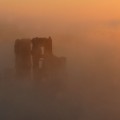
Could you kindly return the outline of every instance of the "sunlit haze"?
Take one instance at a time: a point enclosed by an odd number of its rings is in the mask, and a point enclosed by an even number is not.
[[[30,115],[34,115],[33,119],[36,120],[35,117],[44,120],[49,120],[46,118],[48,114],[50,120],[120,120],[120,94],[119,96],[120,90],[120,0],[0,0],[0,80],[3,79],[0,82],[0,120],[26,120],[32,118]],[[14,81],[11,77],[15,71],[15,62],[14,43],[16,39],[22,39],[24,38],[31,39],[35,37],[48,37],[51,36],[53,43],[53,54],[57,56],[65,56],[67,60],[66,64],[67,68],[66,92],[65,90],[62,94],[58,94],[57,100],[52,98],[46,99],[44,100],[45,95],[42,93],[38,83],[34,85],[34,83],[28,82],[22,82],[25,80],[17,80],[17,82],[12,82]],[[43,101],[41,100],[41,96],[43,97]],[[44,80],[43,78],[44,83],[48,83]],[[1,118],[1,115],[6,116]],[[45,88],[49,89],[50,86]],[[44,115],[41,117],[40,115]],[[14,117],[12,116],[17,115]],[[20,118],[18,117],[23,116]]]

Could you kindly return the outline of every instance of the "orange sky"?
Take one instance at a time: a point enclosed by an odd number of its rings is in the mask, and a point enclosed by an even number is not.
[[[4,23],[3,27],[6,27],[5,32],[6,35],[6,29],[8,28],[6,24],[7,22],[11,24],[16,27],[17,25],[17,28],[12,27],[14,28],[12,29],[20,29],[21,35],[24,33],[31,37],[40,35],[45,36],[51,35],[62,34],[62,36],[73,37],[78,35],[79,36],[83,30],[81,27],[86,25],[90,31],[97,28],[94,28],[96,24],[93,26],[94,23],[100,23],[100,27],[102,24],[104,27],[101,29],[104,31],[103,29],[107,29],[105,27],[104,25],[109,25],[106,27],[115,27],[120,25],[120,9],[119,4],[120,6],[120,1],[118,0],[0,0],[0,26]],[[18,30],[16,33],[20,32]],[[9,28],[10,29],[8,32],[12,30]],[[85,23],[83,26],[83,22]],[[118,31],[120,31],[118,27]],[[113,30],[116,31],[116,29]],[[28,32],[29,34],[26,33]]]
[[[120,10],[119,3],[120,5],[120,1],[118,0],[0,0],[0,17],[6,17],[11,19],[15,19],[16,17],[21,18],[19,17],[28,18],[36,18],[40,19],[41,17],[45,19],[55,20],[68,21],[68,20],[73,22],[86,21],[92,21],[111,20],[119,20],[120,18],[120,13],[119,15]]]

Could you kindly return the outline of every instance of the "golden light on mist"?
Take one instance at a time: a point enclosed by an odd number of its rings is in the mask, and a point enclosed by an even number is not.
[[[0,10],[1,16],[6,16],[21,17],[30,17],[28,18],[34,17],[38,18],[42,17],[46,18],[50,18],[54,20],[58,18],[59,20],[63,20],[63,21],[67,19],[70,21],[75,21],[80,22],[78,21],[96,20],[107,20],[120,19],[120,17],[119,13],[120,9],[119,4],[120,4],[119,0],[105,0],[107,1],[101,0],[61,0],[39,0],[16,0],[1,0],[0,3]]]

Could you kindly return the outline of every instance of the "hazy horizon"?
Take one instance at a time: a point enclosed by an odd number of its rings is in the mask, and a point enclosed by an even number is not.
[[[3,76],[8,79],[2,79],[0,82],[0,106],[2,106],[0,109],[0,116],[1,120],[6,120],[5,118],[12,120],[25,119],[32,118],[31,116],[33,115],[33,119],[39,119],[41,114],[43,115],[43,120],[48,120],[47,115],[52,119],[56,120],[66,118],[65,120],[120,120],[119,110],[120,112],[120,97],[119,93],[120,89],[120,43],[120,13],[119,15],[120,7],[119,8],[120,0],[52,0],[0,0],[0,80]],[[14,45],[14,41],[17,39],[25,38],[44,37],[48,37],[51,36],[53,41],[53,51],[56,56],[65,56],[67,59],[68,80],[67,81],[67,92],[63,93],[63,100],[54,102],[54,100],[50,99],[41,100],[41,94],[39,88],[37,90],[32,88],[28,85],[24,85],[24,81],[20,81],[14,82],[7,77],[14,72],[15,64]],[[75,115],[78,118],[74,118]]]

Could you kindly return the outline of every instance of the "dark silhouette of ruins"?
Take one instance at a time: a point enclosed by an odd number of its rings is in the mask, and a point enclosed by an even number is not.
[[[17,39],[15,42],[15,47],[14,45],[15,51],[15,64],[17,76],[21,77],[24,76],[32,74],[31,73],[32,64],[30,63],[32,63],[31,58],[31,41],[28,39]]]
[[[42,38],[24,39],[17,39],[15,42],[15,47],[14,45],[15,51],[15,61],[16,73],[19,78],[29,78],[35,80],[43,81],[54,82],[55,85],[56,83],[60,85],[62,80],[64,80],[65,76],[66,58],[64,57],[58,57],[53,54],[52,45],[52,41],[51,37],[48,38]]]
[[[48,58],[53,57],[52,50],[52,40],[49,36],[49,38],[36,38],[32,39],[32,57],[33,71],[34,77],[36,77],[40,75],[40,72],[41,70],[41,74],[45,68],[45,64],[46,64],[45,62]]]

